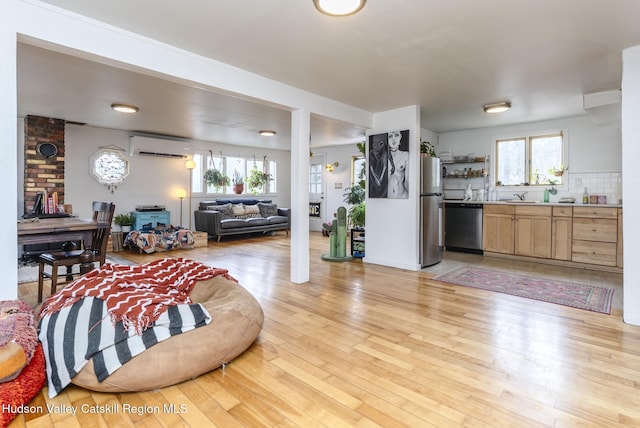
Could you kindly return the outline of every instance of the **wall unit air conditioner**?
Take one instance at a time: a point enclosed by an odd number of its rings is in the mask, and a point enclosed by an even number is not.
[[[188,156],[193,154],[193,149],[189,146],[187,142],[180,140],[165,139],[137,136],[131,136],[130,139],[129,156],[145,156],[169,158],[186,159]]]

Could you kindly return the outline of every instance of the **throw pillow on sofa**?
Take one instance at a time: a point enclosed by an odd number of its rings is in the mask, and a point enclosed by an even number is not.
[[[276,204],[257,203],[259,210],[262,217],[267,217],[274,216],[278,215],[278,211],[277,206]]]
[[[248,205],[244,207],[244,213],[246,218],[256,218],[261,217],[260,208],[256,205]]]
[[[223,205],[220,205],[214,208],[220,213],[220,219],[222,220],[227,219],[231,219],[235,218],[234,213],[232,209],[232,204],[227,204]]]
[[[245,212],[245,208],[241,203],[239,204],[235,204],[231,205],[231,207],[233,214],[235,217],[239,217],[244,216]]]

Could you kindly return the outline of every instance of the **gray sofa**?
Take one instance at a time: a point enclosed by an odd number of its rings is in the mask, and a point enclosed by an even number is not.
[[[218,243],[223,236],[283,230],[288,234],[291,227],[290,208],[279,208],[269,200],[247,199],[217,199],[212,201],[204,201],[199,203],[199,209],[194,212],[195,226],[196,231],[204,231],[210,236],[217,237]]]

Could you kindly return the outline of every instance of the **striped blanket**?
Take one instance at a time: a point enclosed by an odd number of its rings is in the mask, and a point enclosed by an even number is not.
[[[91,358],[98,381],[102,381],[129,360],[157,343],[172,336],[210,323],[211,317],[202,305],[192,304],[189,294],[197,282],[209,279],[219,275],[234,281],[226,269],[213,268],[196,261],[180,258],[167,258],[135,266],[121,265],[108,263],[71,283],[43,303],[40,314],[39,338],[43,345],[47,367],[49,395],[52,399],[70,383],[72,379]]]
[[[226,269],[213,268],[196,261],[182,258],[165,258],[140,265],[129,266],[108,263],[71,283],[59,292],[51,296],[43,303],[40,314],[42,318],[76,302],[81,298],[89,296],[105,300],[113,324],[122,321],[126,330],[133,329],[139,334],[150,326],[167,307],[190,302],[189,293],[196,283],[220,275],[235,282]]]
[[[101,382],[132,358],[154,345],[173,336],[210,323],[211,317],[204,307],[199,304],[183,304],[170,307],[160,315],[153,325],[141,334],[137,334],[132,330],[127,331],[123,323],[104,322],[109,315],[106,301],[91,297],[86,297],[54,313],[45,316],[41,319],[39,327],[39,338],[43,346],[46,363],[49,397],[53,398],[69,384],[71,380],[87,363],[89,359],[93,359],[94,369],[97,378]]]

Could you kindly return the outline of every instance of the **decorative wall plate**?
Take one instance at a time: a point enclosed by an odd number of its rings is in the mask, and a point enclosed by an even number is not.
[[[45,158],[51,158],[55,156],[56,156],[58,150],[55,144],[51,143],[41,143],[37,145],[36,149],[37,153]]]

